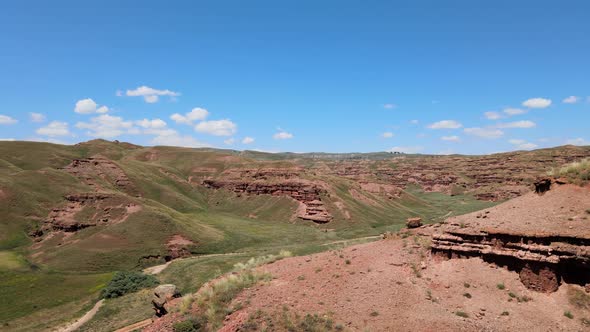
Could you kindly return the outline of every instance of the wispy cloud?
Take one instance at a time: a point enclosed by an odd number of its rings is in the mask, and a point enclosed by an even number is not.
[[[126,121],[120,117],[104,114],[97,117],[92,118],[90,122],[79,122],[76,124],[76,128],[88,130],[87,135],[94,137],[111,138],[119,136],[126,133],[134,134],[138,134],[139,130],[133,126],[133,121]]]
[[[471,128],[465,128],[464,131],[466,134],[478,137],[489,139],[496,139],[502,137],[504,134],[504,132],[498,129],[490,128],[473,127]]]
[[[538,147],[538,145],[530,142],[528,142],[522,139],[511,139],[510,138],[509,143],[515,146],[515,148],[522,150],[527,150],[534,149]]]
[[[46,126],[38,129],[37,128],[36,133],[39,135],[52,137],[61,136],[66,136],[71,135],[67,122],[53,121]]]
[[[381,134],[381,137],[384,138],[391,138],[395,135],[394,134],[393,132],[385,132]]]
[[[191,110],[191,111],[183,115],[177,113],[173,114],[170,118],[179,124],[183,124],[192,125],[196,121],[203,121],[208,117],[210,113],[205,109],[196,107]]]
[[[457,129],[462,127],[462,124],[454,120],[443,120],[430,124],[427,128],[434,129]]]
[[[451,136],[443,136],[442,135],[441,140],[445,141],[454,142],[458,142],[460,141],[460,137],[455,135]]]
[[[198,123],[195,127],[195,131],[216,136],[230,136],[234,135],[237,131],[237,125],[229,119],[225,119],[223,120],[219,120],[205,121]]]
[[[136,97],[143,97],[145,102],[150,103],[155,103],[159,101],[159,96],[168,96],[173,99],[181,94],[167,89],[165,90],[160,90],[156,89],[146,86],[141,86],[137,88],[132,90],[127,90],[126,93],[127,96]]]
[[[561,102],[568,104],[574,104],[580,101],[580,98],[572,95],[572,96],[567,97]]]
[[[501,123],[496,126],[499,128],[532,128],[536,126],[536,123],[532,121],[526,120],[522,120],[524,121],[518,121],[505,123]]]
[[[387,103],[383,105],[383,108],[388,109],[393,109],[397,107],[398,106],[392,103]]]
[[[552,103],[553,102],[549,99],[543,98],[533,98],[526,100],[521,104],[524,106],[530,108],[536,108],[540,109],[549,107]]]
[[[0,115],[0,125],[10,125],[18,123],[18,120],[15,119],[9,116],[4,115]]]
[[[32,112],[30,113],[29,114],[29,118],[31,122],[40,123],[46,121],[46,117],[45,115],[41,113]]]
[[[278,130],[280,131],[276,133],[272,136],[276,140],[282,140],[291,139],[295,136],[294,135],[290,133],[283,130]]]
[[[241,142],[243,143],[241,144],[250,144],[254,142],[255,140],[254,138],[250,137],[244,137]]]

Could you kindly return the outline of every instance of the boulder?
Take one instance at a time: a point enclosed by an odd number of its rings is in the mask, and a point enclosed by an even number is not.
[[[422,226],[422,220],[420,217],[417,217],[413,218],[408,218],[406,224],[407,227],[410,228],[417,228],[421,226]]]
[[[152,303],[154,307],[155,313],[157,317],[162,317],[168,313],[166,306],[170,301],[181,296],[180,292],[176,286],[172,284],[164,284],[166,285],[161,285],[155,288],[154,292],[154,296],[152,300]]]

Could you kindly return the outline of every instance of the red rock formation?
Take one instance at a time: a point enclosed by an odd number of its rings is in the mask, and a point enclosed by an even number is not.
[[[99,155],[97,155],[89,158],[79,159],[72,160],[72,163],[65,167],[64,170],[83,181],[86,184],[92,187],[98,192],[105,190],[103,181],[118,189],[135,196],[141,196],[138,190],[125,173],[116,163],[109,159]]]
[[[139,211],[141,207],[118,197],[109,194],[99,193],[86,193],[82,194],[74,194],[65,196],[66,202],[64,205],[52,209],[42,227],[42,230],[37,230],[31,233],[34,235],[40,236],[47,232],[56,231],[75,232],[85,228],[105,224],[110,224],[123,221],[127,218],[129,214]]]
[[[325,223],[332,220],[332,216],[325,208],[321,199],[321,195],[328,193],[324,188],[312,182],[299,179],[291,180],[268,181],[256,180],[204,180],[203,185],[208,188],[215,189],[224,189],[232,191],[236,193],[244,193],[250,195],[261,195],[284,196],[289,197],[301,203],[302,207],[298,210],[297,217],[306,220],[310,220],[319,223]]]
[[[485,211],[452,218],[432,236],[432,253],[447,258],[478,257],[518,272],[524,285],[533,290],[544,292],[552,292],[557,290],[562,280],[584,286],[590,282],[590,224],[581,221],[574,216],[584,215],[584,206],[590,206],[590,189],[566,185],[547,191],[542,196],[531,193],[507,202]]]

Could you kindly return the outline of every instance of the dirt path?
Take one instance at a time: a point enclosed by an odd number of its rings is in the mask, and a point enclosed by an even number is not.
[[[86,314],[76,321],[68,325],[57,330],[57,332],[73,332],[77,330],[82,326],[93,318],[102,306],[104,303],[104,299],[97,302],[90,311],[89,310]]]
[[[171,263],[175,262],[189,259],[206,258],[216,257],[229,256],[234,256],[246,254],[246,253],[235,252],[231,253],[210,254],[204,255],[197,255],[189,257],[175,259],[160,265],[149,267],[143,270],[143,274],[155,275],[159,274],[167,268]]]

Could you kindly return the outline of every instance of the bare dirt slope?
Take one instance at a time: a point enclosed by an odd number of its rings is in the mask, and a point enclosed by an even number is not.
[[[222,331],[237,331],[258,309],[278,317],[285,308],[292,312],[330,315],[334,321],[353,331],[509,331],[513,330],[552,331],[577,331],[583,328],[580,322],[564,317],[564,310],[569,308],[566,287],[553,294],[543,294],[530,291],[520,282],[517,274],[484,262],[478,258],[461,260],[435,261],[428,257],[428,250],[422,245],[415,244],[413,236],[406,239],[386,240],[348,248],[339,252],[334,251],[305,257],[299,257],[283,260],[263,268],[276,278],[269,284],[247,290],[237,298],[237,302],[250,303],[245,309],[230,315]],[[531,301],[526,302],[511,298],[510,293]],[[503,284],[506,289],[499,289],[497,284]],[[468,317],[460,317],[464,312]]]
[[[568,282],[566,275],[558,276],[556,287],[547,292],[529,287],[518,272],[501,267],[495,262],[488,263],[482,259],[491,254],[503,255],[507,252],[500,249],[514,247],[512,240],[497,239],[496,251],[488,249],[477,251],[482,257],[447,260],[431,253],[432,234],[438,234],[451,228],[465,232],[484,232],[508,234],[521,234],[521,239],[544,239],[539,245],[527,240],[531,252],[524,252],[522,248],[528,248],[526,242],[522,244],[519,255],[523,266],[539,262],[537,256],[543,245],[550,247],[554,244],[545,240],[573,237],[583,239],[590,237],[589,222],[590,192],[587,188],[565,185],[556,188],[542,195],[531,193],[487,210],[449,219],[446,223],[423,227],[417,230],[377,242],[309,256],[287,259],[261,268],[276,277],[271,282],[245,291],[234,302],[248,304],[245,308],[228,316],[222,331],[246,331],[254,320],[259,328],[268,327],[268,321],[258,317],[280,317],[286,313],[325,315],[351,331],[507,331],[520,330],[543,331],[581,331],[589,328],[590,308],[573,304],[572,293],[583,294],[583,285]],[[578,263],[585,261],[587,249],[585,242],[580,242],[575,250]],[[555,250],[546,263],[558,267],[560,250]],[[458,245],[477,249],[478,242]],[[280,323],[272,329],[281,330]]]

